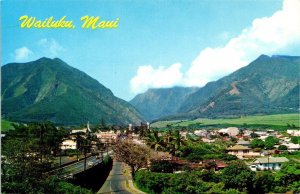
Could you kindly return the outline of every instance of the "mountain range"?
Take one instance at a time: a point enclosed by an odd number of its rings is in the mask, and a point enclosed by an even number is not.
[[[171,88],[166,88],[150,89],[146,92],[138,95],[129,102],[134,106],[137,107],[139,111],[143,114],[143,116],[149,120],[153,120],[158,119],[167,115],[171,115],[177,112],[177,111],[180,107],[181,103],[177,103],[180,102],[184,102],[187,98],[189,96],[193,93],[195,92],[200,88],[194,87],[175,87]]]
[[[138,95],[129,102],[136,107],[147,120],[163,119],[188,119],[202,117],[212,118],[221,117],[232,117],[257,114],[271,114],[282,113],[299,112],[299,86],[300,64],[300,57],[296,56],[282,56],[278,55],[270,57],[266,55],[262,55],[248,65],[216,81],[207,83],[204,87],[198,88],[180,88],[150,89],[144,93]]]
[[[110,90],[83,72],[70,66],[60,59],[42,58],[36,61],[25,63],[12,63],[4,65],[1,69],[2,77],[1,97],[2,105],[2,117],[14,121],[28,122],[48,120],[58,124],[69,125],[80,125],[89,121],[95,124],[97,124],[103,121],[108,124],[135,124],[140,123],[143,119],[136,109],[127,102],[114,96]]]

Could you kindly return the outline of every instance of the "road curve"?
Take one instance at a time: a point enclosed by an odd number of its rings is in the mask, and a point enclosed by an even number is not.
[[[126,184],[126,180],[129,178],[123,174],[122,163],[117,161],[114,161],[112,170],[111,171],[106,181],[101,188],[97,193],[98,194],[110,194],[114,193],[121,194],[130,194],[131,192],[127,190]]]

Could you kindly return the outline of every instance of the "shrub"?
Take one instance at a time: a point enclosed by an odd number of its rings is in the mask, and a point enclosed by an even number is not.
[[[153,161],[151,164],[150,170],[153,172],[160,172],[169,173],[173,173],[173,171],[175,167],[176,166],[168,161],[163,160],[159,161],[159,160],[157,161]]]

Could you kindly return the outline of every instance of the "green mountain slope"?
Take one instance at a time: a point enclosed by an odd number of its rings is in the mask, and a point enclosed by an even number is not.
[[[248,65],[216,81],[207,83],[204,87],[192,90],[190,93],[188,89],[180,88],[181,93],[174,92],[175,88],[150,90],[143,94],[136,96],[131,102],[146,118],[157,119],[192,119],[200,117],[216,118],[217,117],[233,117],[245,115],[260,114],[290,113],[299,111],[299,88],[300,66],[300,57],[286,56],[270,56],[262,55]]]
[[[217,81],[209,83],[187,98],[185,102],[180,106],[179,112],[185,112],[188,117],[217,117],[236,116],[252,114],[263,114],[280,113],[297,112],[299,109],[299,89],[300,57],[278,56],[269,57],[265,55],[261,55],[260,57],[248,65]]]
[[[198,88],[194,87],[187,88],[183,87],[176,87],[172,88],[168,88],[150,89],[144,93],[138,95],[131,100],[130,103],[137,108],[142,115],[148,120],[152,120],[169,115],[176,113],[180,105],[179,101],[180,102],[183,102],[189,95],[196,91],[197,91]]]
[[[1,68],[2,74],[2,86],[1,90],[2,110],[2,116],[11,120],[27,122],[32,121],[49,120],[56,123],[68,125],[85,123],[88,121],[95,123],[99,123],[102,118],[108,123],[117,124],[139,123],[142,119],[138,112],[127,102],[114,96],[112,92],[97,81],[86,74],[68,65],[60,59],[55,59],[41,58],[39,60],[27,63],[13,63],[5,65]]]

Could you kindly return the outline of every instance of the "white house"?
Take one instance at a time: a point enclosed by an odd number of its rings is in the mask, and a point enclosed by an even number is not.
[[[76,140],[72,139],[67,139],[63,140],[63,141],[60,146],[60,147],[62,150],[71,149],[76,149],[76,144],[77,146]]]
[[[300,136],[300,130],[287,130],[287,133],[293,136]]]
[[[290,152],[294,152],[295,151],[300,150],[300,145],[299,144],[289,143],[282,143],[284,144],[280,144],[286,146],[288,151]]]
[[[280,170],[283,163],[290,161],[287,158],[283,157],[265,157],[263,158],[258,158],[250,165],[250,169],[254,171],[261,170]]]
[[[228,154],[237,156],[237,157],[241,159],[246,158],[256,157],[260,156],[260,153],[259,152],[255,152],[248,147],[241,145],[235,145],[235,146],[227,148]]]
[[[236,127],[227,127],[229,128],[224,128],[219,130],[218,132],[221,133],[225,134],[226,133],[230,136],[237,136],[239,133],[239,129]]]

